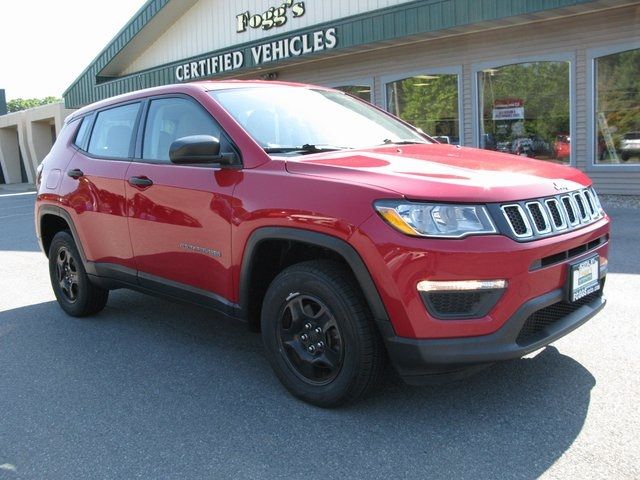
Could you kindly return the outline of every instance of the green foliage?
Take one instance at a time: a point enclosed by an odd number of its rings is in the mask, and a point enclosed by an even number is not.
[[[389,101],[390,111],[409,123],[420,128],[425,132],[432,135],[446,135],[459,138],[458,105],[458,83],[457,74],[449,75],[427,75],[414,77],[394,82],[388,85],[387,97]]]
[[[48,104],[61,102],[61,99],[53,96],[49,96],[42,99],[38,99],[34,98],[30,99],[25,99],[19,98],[11,100],[7,102],[7,108],[9,113],[15,112],[28,109],[37,107]]]
[[[494,134],[498,140],[511,140],[515,137],[522,136],[531,138],[539,137],[549,143],[553,141],[556,135],[568,133],[570,128],[569,71],[569,63],[546,61],[508,65],[480,73],[480,88],[483,101],[483,112],[484,132]],[[524,111],[524,135],[514,135],[509,138],[510,134],[501,134],[496,129],[498,122],[491,120],[495,102],[505,99],[518,99],[523,101]]]

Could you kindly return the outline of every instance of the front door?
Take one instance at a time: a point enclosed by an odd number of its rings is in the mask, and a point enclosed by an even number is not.
[[[174,140],[191,135],[210,135],[220,138],[222,134],[217,123],[205,109],[187,96],[153,98],[148,104],[139,160],[135,158],[128,170],[126,184],[130,232],[140,284],[157,290],[166,287],[168,292],[178,289],[225,303],[233,297],[231,277],[231,217],[232,193],[241,173],[233,170],[172,164],[169,160],[169,147]]]

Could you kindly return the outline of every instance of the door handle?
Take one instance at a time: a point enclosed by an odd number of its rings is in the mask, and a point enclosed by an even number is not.
[[[142,176],[143,177],[131,177],[129,180],[129,184],[136,187],[148,187],[152,185],[153,185],[153,181],[150,179],[146,177]]]
[[[67,175],[72,178],[77,179],[78,179],[84,175],[83,171],[79,169],[72,169],[67,172]]]

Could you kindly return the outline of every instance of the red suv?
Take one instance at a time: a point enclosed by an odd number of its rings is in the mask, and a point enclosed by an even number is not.
[[[110,289],[125,287],[213,308],[218,313],[245,320],[253,330],[261,330],[266,354],[277,376],[292,394],[316,405],[333,406],[359,398],[377,382],[387,358],[406,382],[416,384],[467,373],[491,362],[520,357],[544,346],[575,329],[604,307],[602,291],[607,270],[609,223],[587,176],[573,168],[492,152],[438,143],[387,112],[341,92],[316,86],[279,83],[230,81],[175,85],[136,92],[90,105],[72,114],[38,173],[36,232],[49,261],[52,286],[61,307],[72,316],[92,315],[104,308]]]

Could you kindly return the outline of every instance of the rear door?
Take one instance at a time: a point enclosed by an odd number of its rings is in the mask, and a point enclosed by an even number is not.
[[[126,206],[125,175],[133,155],[135,144],[135,133],[141,110],[141,102],[140,101],[109,107],[93,113],[83,119],[75,141],[77,151],[67,168],[62,187],[63,199],[67,203],[79,237],[88,260],[98,264],[100,274],[109,274],[115,272],[132,274],[135,279],[135,267],[129,233]]]
[[[177,289],[194,294],[200,300],[205,297],[228,306],[227,299],[232,299],[231,264],[231,233],[233,190],[242,175],[241,171],[203,166],[173,165],[169,159],[169,147],[174,140],[191,135],[211,135],[221,139],[221,152],[237,152],[213,117],[195,100],[187,96],[176,95],[152,98],[145,105],[137,155],[128,170],[126,187],[129,210],[129,226],[140,285],[171,292]]]

